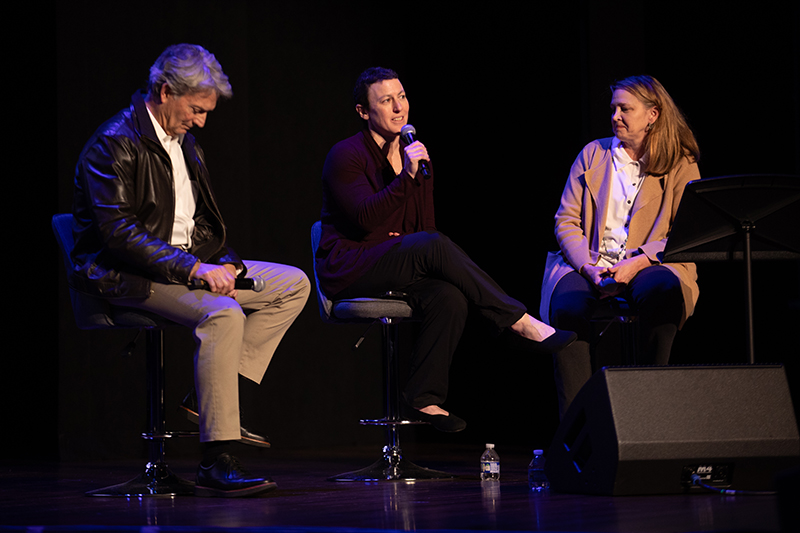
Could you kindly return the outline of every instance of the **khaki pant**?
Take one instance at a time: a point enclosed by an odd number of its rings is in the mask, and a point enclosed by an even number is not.
[[[193,329],[197,348],[195,354],[195,384],[198,396],[201,441],[238,440],[240,436],[238,373],[259,384],[281,339],[303,308],[310,292],[309,280],[300,269],[280,264],[246,260],[247,278],[260,277],[265,279],[266,287],[263,291],[239,290],[236,300],[203,290],[191,290],[184,285],[152,283],[150,298],[115,301],[116,305],[130,306],[152,312]]]

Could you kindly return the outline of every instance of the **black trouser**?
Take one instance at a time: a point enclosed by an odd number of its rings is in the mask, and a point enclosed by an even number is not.
[[[437,232],[421,232],[406,235],[393,247],[361,278],[333,298],[375,297],[390,290],[402,291],[409,295],[409,304],[421,318],[422,322],[411,360],[409,379],[404,392],[405,401],[415,408],[442,404],[447,396],[449,366],[465,325],[469,305],[474,305],[480,313],[500,330],[511,326],[523,316],[526,310],[521,303],[510,297],[455,244],[446,236]]]
[[[580,389],[593,373],[590,348],[592,340],[591,316],[600,302],[600,294],[590,281],[574,270],[559,280],[551,297],[550,310],[550,323],[553,327],[577,332],[578,340],[554,356],[555,374],[560,410],[562,416]],[[640,271],[621,294],[638,308],[640,340],[639,353],[642,359],[636,363],[664,365],[668,363],[672,344],[683,314],[683,298],[679,279],[672,271],[662,265],[654,265]]]

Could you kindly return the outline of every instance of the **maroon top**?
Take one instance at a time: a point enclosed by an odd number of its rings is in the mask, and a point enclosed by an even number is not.
[[[323,171],[322,235],[316,255],[316,269],[323,291],[333,297],[351,284],[372,267],[379,258],[406,234],[424,231],[435,231],[433,195],[433,168],[429,179],[425,179],[419,174],[413,180],[404,169],[397,175],[368,130],[361,132],[336,144],[327,155]],[[400,237],[389,237],[390,232],[400,233]]]

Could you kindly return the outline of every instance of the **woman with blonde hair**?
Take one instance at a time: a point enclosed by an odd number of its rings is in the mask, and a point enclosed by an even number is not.
[[[554,356],[561,416],[592,372],[590,316],[603,299],[622,295],[638,308],[640,324],[640,364],[667,364],[675,334],[692,313],[699,293],[695,265],[691,263],[662,263],[661,258],[685,185],[690,181],[700,178],[697,163],[699,152],[696,140],[684,117],[662,85],[651,76],[633,76],[612,84],[611,117],[613,137],[596,140],[585,146],[573,164],[555,218],[555,234],[561,250],[549,253],[544,277],[540,312],[544,321],[555,327],[577,332],[578,340]]]

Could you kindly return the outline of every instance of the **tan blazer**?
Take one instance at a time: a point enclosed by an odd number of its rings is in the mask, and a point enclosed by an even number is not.
[[[611,192],[611,180],[613,169],[611,146],[613,138],[604,138],[588,144],[574,162],[555,217],[555,234],[561,251],[549,253],[544,275],[540,308],[542,320],[549,323],[550,298],[559,280],[573,270],[579,271],[584,264],[597,265],[600,245],[604,231]],[[651,261],[660,263],[669,233],[686,184],[690,181],[700,179],[697,164],[683,157],[671,172],[663,176],[647,176],[634,202],[631,218],[626,258],[644,253]],[[684,301],[684,311],[681,324],[692,314],[699,295],[695,263],[664,263],[680,279]]]

